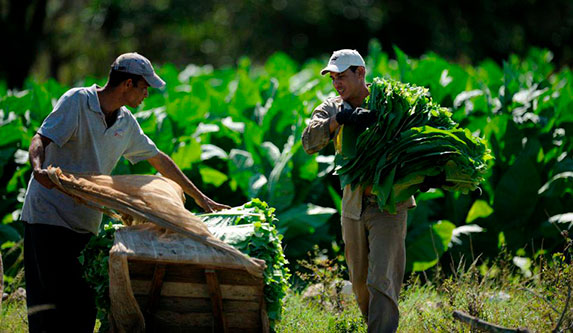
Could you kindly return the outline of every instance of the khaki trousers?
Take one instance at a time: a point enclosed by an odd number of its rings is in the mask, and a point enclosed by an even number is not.
[[[393,332],[397,330],[399,321],[398,298],[405,270],[405,243],[407,216],[407,208],[399,209],[396,215],[380,210],[376,203],[365,202],[361,218],[358,220],[342,217],[342,233],[345,246],[345,254],[354,293],[361,311],[368,321],[368,332]]]

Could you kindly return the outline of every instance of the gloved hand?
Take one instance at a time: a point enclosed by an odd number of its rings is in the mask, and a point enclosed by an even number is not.
[[[336,121],[341,125],[352,125],[361,128],[365,128],[371,124],[376,120],[376,115],[373,111],[359,107],[354,109],[350,108],[345,108],[341,104],[341,111],[336,114]]]
[[[365,128],[367,127],[376,121],[376,113],[373,111],[359,107],[352,112],[351,119],[352,124],[356,125],[356,126]]]
[[[341,111],[340,111],[336,114],[336,118],[335,118],[338,124],[343,125],[348,124],[351,122],[351,118],[354,110],[351,108],[345,108],[343,103],[342,105],[341,103]]]
[[[439,188],[443,186],[451,186],[455,185],[451,182],[446,181],[446,177],[445,172],[441,172],[441,173],[435,176],[425,176],[424,180],[420,186],[420,190],[423,192],[427,192],[430,188]]]

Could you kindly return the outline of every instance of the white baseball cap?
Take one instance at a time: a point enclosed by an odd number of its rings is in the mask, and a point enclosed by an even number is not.
[[[113,70],[129,73],[137,75],[141,75],[151,87],[156,88],[161,88],[165,86],[165,82],[155,73],[153,67],[148,59],[141,55],[135,52],[122,54],[118,57],[111,66]]]
[[[321,70],[320,74],[323,75],[329,72],[333,72],[338,73],[343,72],[352,66],[361,66],[365,67],[365,63],[362,57],[356,50],[346,49],[341,49],[343,50],[334,51],[330,59],[328,64],[325,68]]]

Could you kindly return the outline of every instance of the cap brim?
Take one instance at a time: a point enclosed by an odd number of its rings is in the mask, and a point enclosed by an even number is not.
[[[143,76],[146,81],[151,87],[156,88],[162,88],[165,86],[165,82],[156,74],[154,73],[151,75],[145,75]]]
[[[330,64],[323,69],[322,69],[320,73],[321,75],[325,75],[326,73],[331,72],[339,73],[343,72],[349,68],[350,66],[351,65],[337,66],[333,64]]]

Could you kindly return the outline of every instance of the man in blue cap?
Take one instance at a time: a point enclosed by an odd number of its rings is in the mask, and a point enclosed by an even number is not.
[[[108,81],[103,88],[97,86],[74,88],[66,92],[58,101],[52,112],[48,115],[30,144],[29,156],[33,171],[27,190],[21,218],[25,223],[24,256],[29,328],[30,332],[93,332],[96,313],[94,295],[81,276],[81,267],[77,258],[86,245],[92,234],[97,234],[102,217],[101,213],[77,202],[56,189],[48,177],[46,168],[51,165],[59,167],[67,172],[109,175],[122,156],[134,164],[146,160],[162,175],[173,180],[183,188],[203,210],[210,212],[228,207],[212,200],[201,192],[183,173],[167,155],[158,150],[156,146],[144,133],[133,115],[125,106],[136,107],[148,96],[148,87],[161,88],[166,84],[155,72],[149,60],[137,53],[127,53],[119,56],[112,64]]]

